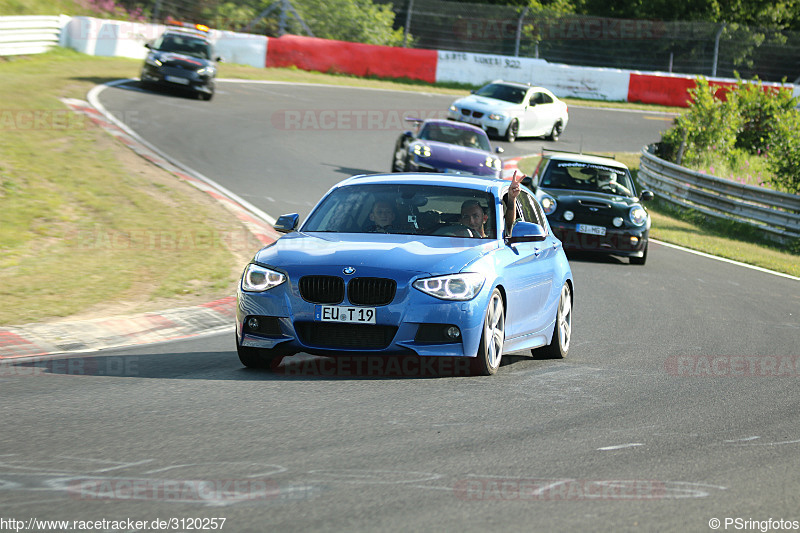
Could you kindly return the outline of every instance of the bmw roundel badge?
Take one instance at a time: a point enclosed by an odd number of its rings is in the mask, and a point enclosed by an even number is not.
[[[354,272],[355,274],[355,268],[351,266],[350,266],[343,268],[343,273],[346,275],[352,275]]]

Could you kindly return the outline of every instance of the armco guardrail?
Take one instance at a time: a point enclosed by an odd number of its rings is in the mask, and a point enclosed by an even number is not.
[[[687,169],[654,156],[654,145],[643,148],[639,172],[639,180],[645,188],[652,190],[661,198],[679,206],[696,210],[710,216],[732,220],[755,226],[767,232],[773,239],[782,240],[800,237],[800,196],[742,184]]]
[[[43,53],[52,48],[58,46],[62,29],[71,17],[63,16],[8,16],[0,17],[0,56]]]

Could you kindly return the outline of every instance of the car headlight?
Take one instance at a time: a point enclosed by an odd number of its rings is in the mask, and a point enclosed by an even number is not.
[[[162,62],[157,58],[159,57],[151,56],[147,56],[146,59],[146,63],[151,66],[157,67],[161,67],[162,66]]]
[[[506,119],[506,116],[502,114],[497,114],[493,113],[488,115],[488,118],[491,120],[498,121],[502,121]]]
[[[541,200],[541,204],[544,211],[546,215],[549,215],[556,211],[557,204],[556,200],[550,196],[544,196]]]
[[[644,225],[647,219],[647,214],[645,210],[640,206],[635,206],[630,209],[629,214],[629,218],[631,222],[636,226],[640,226]]]
[[[215,73],[215,68],[212,66],[207,66],[202,68],[197,71],[197,74],[201,76],[213,76]]]
[[[491,168],[497,170],[502,170],[502,165],[500,159],[489,156],[487,156],[484,163],[486,167]]]
[[[415,144],[413,148],[413,153],[418,156],[423,157],[430,157],[431,153],[430,147],[426,145],[420,144]]]
[[[286,280],[286,276],[283,274],[274,270],[251,263],[246,267],[242,276],[241,286],[244,291],[257,292],[262,292],[278,286]]]
[[[455,105],[451,105],[449,108],[450,111],[455,113],[456,112],[458,111],[457,107]]]
[[[420,279],[413,283],[413,287],[427,294],[443,300],[448,300],[465,301],[474,298],[480,291],[485,281],[485,277],[481,274],[477,273],[461,273]]]

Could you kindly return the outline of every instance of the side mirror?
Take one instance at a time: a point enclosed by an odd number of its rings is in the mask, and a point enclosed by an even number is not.
[[[224,61],[222,57],[221,56],[217,56],[215,59],[215,61],[219,63],[223,63]]]
[[[299,222],[299,214],[293,213],[295,214],[288,214],[280,216],[276,222],[273,227],[277,231],[281,233],[289,233],[296,230]]]
[[[145,42],[144,47],[148,49],[152,49],[152,47],[150,43],[146,43]]]
[[[539,242],[546,239],[546,230],[540,225],[529,222],[520,221],[515,224],[512,229],[511,236],[506,239],[507,244],[512,245],[517,243],[534,242]]]
[[[653,192],[649,190],[645,190],[644,192],[643,190],[640,196],[640,201],[644,202],[653,200],[654,198],[654,194]]]
[[[403,137],[410,139],[413,138],[413,132],[411,131],[406,131],[403,133]]]
[[[533,191],[535,192],[536,188],[536,187],[533,183],[533,178],[530,176],[524,176],[521,182],[521,184],[527,187]]]
[[[504,153],[504,148],[499,146],[497,148],[496,146],[495,152],[499,154]]]

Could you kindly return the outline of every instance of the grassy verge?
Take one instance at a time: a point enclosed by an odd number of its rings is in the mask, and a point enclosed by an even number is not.
[[[137,77],[141,62],[137,60],[91,57],[61,49],[48,54],[0,61],[0,93],[8,103],[0,113],[0,274],[0,325],[156,309],[167,305],[190,304],[232,294],[241,266],[257,247],[228,212],[200,192],[146,162],[89,122],[71,115],[59,98],[84,98],[93,85],[122,78]],[[730,236],[710,234],[707,228],[683,221],[671,221],[655,207],[653,236],[776,270],[798,274],[797,257],[776,251],[777,258],[764,265],[767,249],[748,244],[746,252],[739,252],[740,244]],[[335,84],[460,95],[466,92],[464,87],[431,87],[420,83],[334,76],[291,69],[264,69],[222,64],[219,77]],[[600,103],[570,100],[571,104],[596,105]],[[638,167],[638,154],[628,155],[636,160],[632,167]]]
[[[233,294],[237,277],[246,258],[257,248],[233,217],[205,194],[146,162],[91,122],[68,111],[59,98],[84,98],[91,87],[106,80],[136,76],[140,61],[89,57],[64,50],[48,54],[0,61],[0,91],[6,104],[0,112],[0,249],[0,324],[16,324],[76,315],[101,316],[108,312],[137,311],[179,302],[192,303]]]
[[[650,236],[656,239],[686,247],[695,250],[784,273],[800,277],[800,243],[778,245],[765,240],[760,231],[747,225],[729,221],[717,220],[693,211],[674,207],[666,202],[656,200],[647,204],[652,220]],[[602,154],[611,155],[627,165],[635,176],[638,171],[641,156],[637,153]],[[519,165],[521,170],[527,174],[533,173],[540,158],[535,157],[522,160]]]

